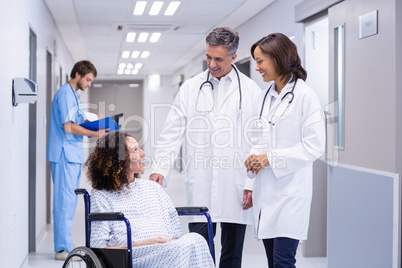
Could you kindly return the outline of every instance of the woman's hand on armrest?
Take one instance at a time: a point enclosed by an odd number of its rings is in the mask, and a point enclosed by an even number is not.
[[[133,243],[132,246],[133,247],[143,246],[157,244],[164,243],[172,241],[173,240],[169,238],[158,237],[154,237],[140,242]],[[127,249],[127,246],[120,246],[116,247],[109,247],[107,248],[114,249]],[[172,239],[177,239],[178,238],[174,238]]]
[[[140,242],[134,243],[132,245],[133,247],[149,245],[157,244],[162,243],[170,242],[172,239],[165,238],[161,237],[154,237]]]

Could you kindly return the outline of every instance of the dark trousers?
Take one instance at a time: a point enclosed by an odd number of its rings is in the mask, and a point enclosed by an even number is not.
[[[222,247],[220,260],[219,265],[220,268],[234,268],[241,267],[243,246],[245,237],[246,225],[241,224],[229,223],[221,223],[221,243]],[[189,223],[189,231],[198,233],[204,237],[208,242],[208,230],[207,223]],[[215,238],[216,230],[216,223],[213,223],[213,235]]]
[[[297,266],[295,266],[296,260],[295,258],[297,249],[299,242],[299,240],[291,239],[292,238],[278,237],[280,238],[267,239],[263,239],[263,243],[265,248],[266,254],[268,261],[268,268],[293,268]]]

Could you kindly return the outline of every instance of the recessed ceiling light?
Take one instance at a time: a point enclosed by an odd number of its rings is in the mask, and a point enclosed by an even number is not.
[[[122,75],[124,73],[124,69],[118,69],[117,72],[118,75]]]
[[[143,65],[142,63],[136,63],[134,67],[136,69],[141,69]]]
[[[127,34],[126,41],[127,42],[134,42],[136,35],[136,33],[134,32],[130,32]]]
[[[134,75],[135,75],[139,73],[139,70],[138,69],[134,69],[130,72]]]
[[[141,32],[143,33],[140,33],[137,41],[140,42],[146,42],[147,39],[149,34],[145,32]]]
[[[154,1],[149,12],[149,15],[158,15],[164,3],[163,1]]]
[[[120,63],[119,66],[120,69],[124,69],[126,67],[126,63]]]
[[[131,69],[125,69],[124,74],[129,75],[127,74],[131,74]]]
[[[180,6],[180,2],[178,1],[171,1],[164,14],[165,16],[169,16],[174,15],[174,14],[179,6]]]
[[[128,69],[133,69],[134,68],[133,64],[129,63],[128,63],[126,67]]]
[[[150,53],[149,51],[144,51],[142,52],[140,57],[142,58],[146,58],[149,57]]]
[[[138,58],[140,54],[140,51],[133,51],[131,55],[131,58]]]
[[[122,58],[128,58],[130,55],[130,51],[123,51],[122,54]]]
[[[150,38],[149,40],[151,43],[155,43],[158,42],[159,38],[161,37],[161,33],[156,33],[158,32],[154,33],[153,33]]]
[[[143,15],[145,8],[147,4],[147,2],[145,1],[137,1],[134,9],[133,15]]]

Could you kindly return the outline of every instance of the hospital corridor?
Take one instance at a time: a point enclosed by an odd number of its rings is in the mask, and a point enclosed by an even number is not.
[[[10,268],[75,267],[105,267],[108,252],[126,254],[119,260],[127,267],[205,267],[370,268],[402,268],[402,82],[402,0],[17,0],[0,2],[0,101],[1,127],[0,182],[2,207],[0,221],[0,267]],[[211,254],[205,217],[201,215],[177,215],[175,207],[207,207],[216,232]],[[73,192],[77,188],[85,188],[91,196],[91,236],[86,231],[84,197]],[[132,223],[129,232],[122,221],[109,221],[111,216],[121,220]],[[86,234],[94,245],[87,247]]]

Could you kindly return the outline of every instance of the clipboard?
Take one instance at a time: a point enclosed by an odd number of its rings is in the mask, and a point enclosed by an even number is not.
[[[109,128],[109,131],[107,132],[113,131],[121,129],[120,128],[114,120],[110,117],[106,117],[98,120],[92,121],[91,121],[80,124],[80,126],[93,131],[97,131],[101,129],[104,129]]]

